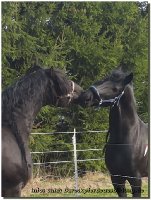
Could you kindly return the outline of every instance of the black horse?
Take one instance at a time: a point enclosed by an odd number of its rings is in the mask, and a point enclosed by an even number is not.
[[[109,131],[108,140],[105,146],[105,162],[111,176],[112,183],[116,191],[120,197],[126,197],[125,184],[126,180],[130,183],[132,191],[134,197],[141,197],[141,177],[145,177],[148,176],[148,125],[141,120],[137,114],[136,108],[136,104],[133,91],[132,81],[133,77],[133,73],[125,73],[120,69],[114,71],[103,80],[97,82],[86,91],[81,94],[79,98],[79,101],[82,106],[97,106],[101,107],[110,106],[109,123]]]
[[[14,84],[3,91],[2,96],[2,197],[19,197],[21,194],[21,190],[26,184],[31,177],[32,167],[32,163],[30,154],[28,146],[29,135],[35,118],[37,114],[43,106],[48,105],[53,105],[59,107],[63,107],[75,102],[77,98],[80,94],[82,90],[80,86],[75,83],[67,78],[63,72],[57,69],[43,69],[39,66],[35,66],[27,71],[26,75],[24,76]]]

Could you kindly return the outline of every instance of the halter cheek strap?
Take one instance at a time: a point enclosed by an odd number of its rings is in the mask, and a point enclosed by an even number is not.
[[[121,91],[123,92],[116,97],[112,99],[106,100],[101,100],[99,104],[100,107],[103,103],[110,103],[113,105],[110,107],[114,107],[115,105],[119,106],[119,104],[120,100],[124,93],[124,91]]]
[[[71,82],[72,86],[72,91],[66,95],[62,96],[58,96],[56,105],[58,105],[59,99],[61,99],[69,97],[68,105],[70,102],[71,102],[75,88],[75,84],[72,80]]]
[[[72,89],[71,93],[67,94],[67,97],[70,97],[69,102],[70,103],[73,96],[73,95],[75,88],[75,83],[72,81],[71,80],[72,85]]]
[[[122,93],[116,97],[114,98],[114,102],[112,108],[116,103],[118,107],[119,105],[120,100],[124,93],[124,91],[122,91]]]

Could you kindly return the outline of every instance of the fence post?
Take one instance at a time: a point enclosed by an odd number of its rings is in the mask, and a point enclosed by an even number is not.
[[[77,158],[76,143],[76,130],[74,127],[74,134],[72,138],[73,145],[74,149],[73,148],[74,152],[74,162],[75,172],[74,172],[75,174],[74,178],[75,176],[75,187],[76,195],[78,195],[77,190],[78,192],[78,173],[77,162]]]

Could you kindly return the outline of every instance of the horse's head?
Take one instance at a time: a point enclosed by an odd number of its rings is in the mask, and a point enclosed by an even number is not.
[[[97,105],[104,106],[108,106],[110,105],[120,98],[123,94],[126,86],[128,84],[132,81],[133,77],[133,73],[125,73],[121,70],[114,70],[110,75],[99,81],[98,81],[95,83],[87,90],[81,94],[78,100],[80,105],[83,106],[99,106]]]
[[[68,106],[68,105],[73,103],[77,103],[77,101],[76,101],[79,97],[81,93],[83,90],[79,85],[69,79],[64,72],[58,69],[45,69],[46,74],[48,79],[48,90],[51,92],[47,94],[48,99],[54,99],[53,102],[53,103],[55,106],[64,107]],[[52,103],[50,100],[49,102]]]
[[[32,76],[32,80],[34,75],[37,86],[37,83],[43,92],[44,93],[42,97],[43,99],[43,104],[46,105],[52,105],[60,107],[65,107],[69,105],[71,103],[79,103],[76,101],[83,90],[80,86],[68,78],[67,76],[62,70],[58,69],[51,68],[47,69],[42,68],[39,66],[36,65],[31,68],[27,70],[26,75],[27,77]],[[41,84],[41,88],[40,86]]]

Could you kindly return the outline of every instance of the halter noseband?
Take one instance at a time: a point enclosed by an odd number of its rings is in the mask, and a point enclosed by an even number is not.
[[[95,94],[99,101],[101,101],[102,100],[98,91],[95,86],[91,86],[89,89],[93,92],[94,96]]]
[[[122,94],[120,94],[114,98],[112,99],[105,100],[101,99],[100,95],[96,87],[95,86],[91,86],[90,88],[92,92],[96,95],[99,100],[99,106],[97,107],[99,107],[104,103],[111,103],[112,107],[116,106],[115,105],[119,106],[119,102],[124,93],[124,89],[121,93]]]

